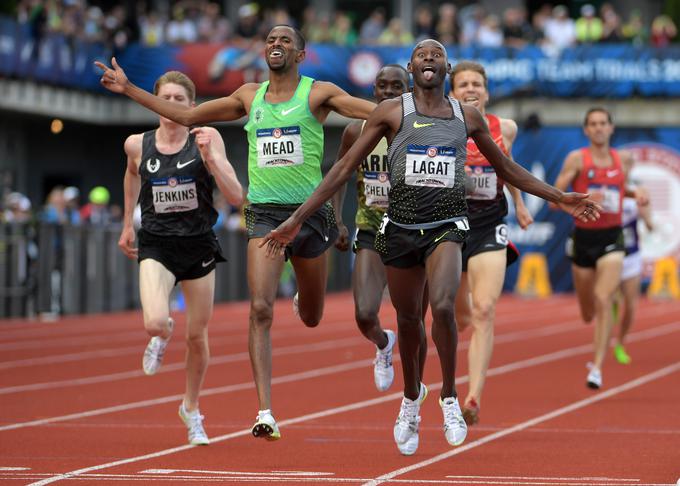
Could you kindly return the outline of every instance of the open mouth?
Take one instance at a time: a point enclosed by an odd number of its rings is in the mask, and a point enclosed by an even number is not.
[[[284,55],[283,49],[275,48],[270,51],[269,55],[270,59],[278,59],[282,58]]]
[[[434,67],[430,66],[427,66],[423,67],[422,71],[424,78],[428,81],[432,79],[433,78],[436,71]]]

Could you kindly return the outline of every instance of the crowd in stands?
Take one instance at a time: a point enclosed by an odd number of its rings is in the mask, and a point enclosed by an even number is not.
[[[669,15],[658,15],[649,22],[645,21],[640,10],[633,9],[624,16],[606,1],[597,9],[591,4],[584,4],[578,12],[572,12],[564,5],[545,4],[530,16],[523,7],[509,7],[500,12],[487,12],[478,2],[459,8],[455,3],[419,4],[414,13],[414,25],[405,25],[399,17],[388,18],[385,9],[377,8],[368,16],[360,16],[355,12],[343,11],[325,12],[311,5],[305,9],[299,18],[293,18],[285,7],[262,8],[256,3],[248,3],[240,7],[235,18],[228,18],[219,3],[203,0],[181,0],[172,2],[169,13],[150,10],[146,2],[126,2],[135,6],[132,11],[121,4],[106,11],[96,5],[96,0],[29,0],[20,0],[17,9],[17,17],[37,38],[48,32],[58,32],[68,37],[108,43],[115,49],[123,49],[128,43],[138,41],[147,46],[201,42],[250,42],[262,39],[273,25],[284,24],[294,25],[301,29],[310,43],[330,43],[340,45],[407,45],[424,38],[436,38],[446,45],[475,45],[485,47],[540,45],[550,52],[558,52],[563,48],[579,44],[606,42],[663,47],[677,39],[677,27]]]

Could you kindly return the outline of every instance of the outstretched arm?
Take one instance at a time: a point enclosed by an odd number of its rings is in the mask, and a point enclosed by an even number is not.
[[[235,120],[245,115],[246,111],[243,101],[243,93],[253,89],[255,85],[244,85],[229,96],[206,102],[194,107],[188,107],[162,99],[138,87],[128,80],[127,76],[114,57],[112,61],[112,68],[98,61],[94,64],[102,70],[101,84],[107,89],[115,93],[124,94],[143,106],[167,118],[187,127],[199,124],[221,121]]]
[[[336,221],[339,233],[338,239],[336,240],[335,247],[341,251],[347,251],[349,248],[349,235],[347,227],[343,221],[342,213],[347,186],[347,180],[332,197],[332,202],[336,217]],[[362,122],[356,121],[346,126],[343,132],[340,146],[336,160],[340,160],[348,151],[358,138],[361,132]]]
[[[376,104],[367,100],[349,95],[348,93],[333,83],[325,82],[316,82],[318,85],[318,92],[313,94],[320,96],[323,101],[321,104],[324,109],[328,111],[334,111],[341,115],[351,118],[364,119],[368,119],[369,115],[374,111]]]

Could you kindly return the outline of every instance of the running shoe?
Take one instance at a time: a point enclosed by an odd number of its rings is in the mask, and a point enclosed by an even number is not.
[[[143,370],[146,375],[153,375],[160,369],[165,351],[172,335],[174,327],[174,320],[170,317],[168,320],[168,326],[170,333],[166,339],[159,336],[155,336],[151,338],[145,350],[143,357]]]
[[[419,415],[420,401],[420,395],[416,401],[403,397],[399,413],[393,431],[394,439],[401,454],[406,455],[412,455],[416,452],[419,442],[418,432],[419,424],[421,419]],[[421,392],[423,391],[421,386]]]
[[[463,443],[467,434],[467,426],[462,414],[457,398],[452,397],[448,397],[442,400],[440,397],[439,404],[442,409],[444,418],[444,431],[447,442],[453,446],[457,446]]]
[[[179,408],[179,415],[187,427],[188,431],[188,442],[192,445],[208,445],[210,442],[203,427],[203,423],[204,416],[200,414],[199,410],[197,409],[192,412],[188,412],[185,407],[183,401]]]
[[[299,307],[299,299],[297,291],[293,298],[293,311],[295,316],[299,318],[300,318]]]
[[[602,375],[601,370],[595,367],[593,363],[588,363],[587,366],[589,372],[587,376],[586,386],[592,389],[597,389],[601,388],[602,384]]]
[[[469,426],[476,424],[479,420],[479,415],[480,407],[474,398],[470,398],[464,405],[462,410],[462,414],[466,424]]]
[[[624,345],[619,344],[614,347],[614,356],[618,363],[626,365],[631,363],[632,359],[626,351]]]
[[[421,382],[420,384],[418,401],[419,405],[422,405],[428,395],[428,390],[427,386],[423,383]]]
[[[394,378],[394,370],[392,362],[393,348],[396,341],[396,336],[394,332],[390,330],[385,330],[388,342],[384,349],[376,348],[376,355],[374,361],[374,379],[376,387],[379,391],[384,391],[388,390],[392,383]]]
[[[269,410],[260,410],[256,418],[256,422],[251,431],[254,437],[259,438],[263,438],[270,441],[280,440],[281,436],[279,429],[273,416]]]

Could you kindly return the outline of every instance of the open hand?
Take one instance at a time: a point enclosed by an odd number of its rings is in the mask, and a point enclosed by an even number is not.
[[[564,193],[560,199],[556,204],[560,209],[583,222],[595,221],[599,219],[602,208],[598,203],[589,198],[590,194],[586,194],[570,192],[571,193]]]
[[[100,80],[101,84],[107,89],[115,93],[123,94],[128,85],[129,81],[124,71],[118,64],[114,56],[111,60],[112,68],[109,67],[99,61],[95,61],[95,65],[103,71],[103,74]]]
[[[261,248],[266,246],[266,255],[271,258],[276,258],[284,255],[287,245],[291,243],[299,232],[302,225],[294,222],[292,218],[288,218],[275,229],[269,232],[257,246]]]

